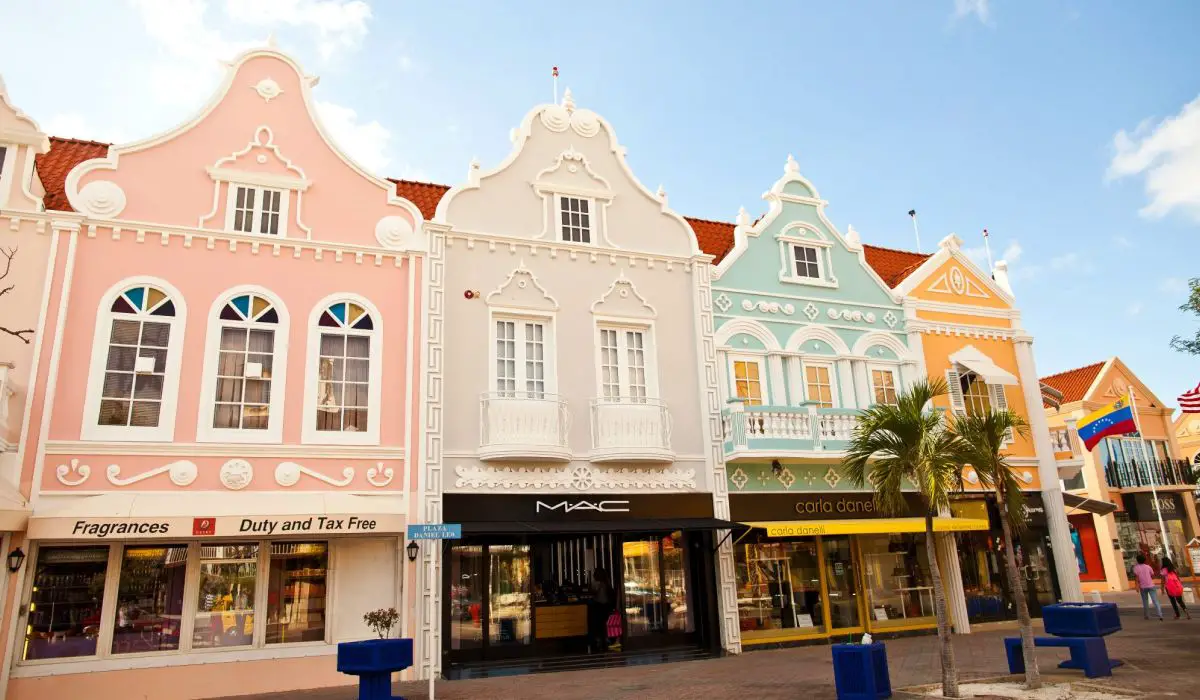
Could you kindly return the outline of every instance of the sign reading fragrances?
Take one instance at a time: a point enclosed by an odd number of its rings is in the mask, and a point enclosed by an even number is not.
[[[149,518],[100,518],[36,517],[29,519],[29,539],[78,539],[97,540],[119,538],[125,539],[207,537],[243,537],[250,535],[273,537],[310,534],[339,535],[387,533],[403,532],[406,518],[401,514],[328,514],[322,515],[271,516],[175,517]]]

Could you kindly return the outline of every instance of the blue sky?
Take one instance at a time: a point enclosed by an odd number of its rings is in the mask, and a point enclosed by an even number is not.
[[[830,203],[828,215],[841,230],[852,223],[869,244],[914,248],[908,209],[918,209],[925,250],[952,231],[979,249],[983,227],[991,231],[994,254],[1010,258],[1013,284],[1044,375],[1119,354],[1167,404],[1200,380],[1200,359],[1178,354],[1166,345],[1173,333],[1192,334],[1197,322],[1175,309],[1185,298],[1185,280],[1200,270],[1200,85],[1199,2],[1139,3],[1081,0],[885,0],[856,2],[640,3],[364,2],[357,0],[149,0],[93,2],[41,0],[7,6],[0,30],[0,67],[13,100],[53,134],[118,141],[139,138],[175,125],[205,101],[221,75],[218,60],[274,37],[322,80],[315,93],[326,123],[346,149],[379,174],[454,183],[464,178],[471,157],[493,166],[509,151],[508,133],[532,106],[551,97],[550,67],[556,64],[579,105],[596,110],[612,122],[639,177],[651,188],[663,184],[675,209],[692,216],[732,221],[740,205],[755,215],[765,209],[759,197],[779,175],[789,152]]]

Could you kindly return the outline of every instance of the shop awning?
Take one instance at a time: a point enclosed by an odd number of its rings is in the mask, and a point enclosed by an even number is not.
[[[860,534],[901,533],[917,533],[925,531],[925,523],[923,518],[876,518],[872,519],[804,521],[770,521],[750,522],[744,523],[754,528],[765,529],[770,537]],[[939,518],[933,518],[934,531],[942,532],[988,530],[990,526],[988,520],[969,518]]]
[[[1109,502],[1091,499],[1084,497],[1068,493],[1063,493],[1063,502],[1066,507],[1073,510],[1091,513],[1102,516],[1110,514],[1117,510],[1117,506]]]
[[[289,493],[118,493],[43,499],[29,521],[29,539],[83,539],[87,540],[198,537],[285,537],[290,536],[401,533],[406,525],[406,503],[403,497],[309,492]]]
[[[583,520],[577,521],[555,522],[505,521],[462,522],[463,534],[506,534],[571,533],[639,532],[653,531],[670,532],[680,530],[719,530],[739,527],[739,523],[715,518],[677,518],[673,519],[631,518],[618,521]]]
[[[1018,385],[1018,379],[1012,374],[1001,368],[985,355],[973,347],[967,347],[951,355],[949,359],[954,363],[960,365],[982,377],[988,385]]]
[[[9,532],[24,530],[30,514],[30,509],[26,501],[16,489],[7,483],[0,483],[0,531]]]

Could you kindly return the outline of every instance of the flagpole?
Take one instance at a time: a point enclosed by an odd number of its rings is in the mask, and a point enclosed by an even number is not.
[[[553,94],[553,104],[558,105],[558,67],[553,65],[552,72]]]
[[[1168,537],[1157,496],[1155,470],[1147,464],[1153,504],[1162,537],[1164,556],[1171,559],[1171,551]],[[1134,388],[1131,384],[1128,395],[1132,413],[1139,440],[1142,446],[1142,453],[1146,462],[1150,462],[1150,457],[1153,453],[1143,436],[1140,426],[1136,405]]]
[[[917,213],[915,209],[911,209],[908,213],[912,220],[916,241],[917,252],[922,253],[917,217]]]
[[[994,269],[994,264],[990,248],[989,235],[988,231],[985,227],[983,230],[983,236],[988,264],[988,274],[991,275]]]

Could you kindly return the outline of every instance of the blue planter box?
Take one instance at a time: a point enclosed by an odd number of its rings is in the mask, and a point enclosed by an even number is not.
[[[868,645],[854,644],[832,644],[832,655],[835,677],[835,683],[838,700],[877,700],[891,697],[892,693],[886,655],[885,645],[879,641]]]
[[[343,674],[359,676],[359,700],[393,700],[391,693],[391,674],[413,665],[413,639],[374,639],[354,642],[338,643],[337,670]]]
[[[1096,637],[1109,635],[1122,629],[1116,604],[1112,603],[1072,603],[1068,602],[1044,606],[1041,611],[1045,633],[1061,637]]]

